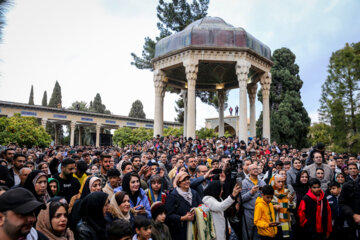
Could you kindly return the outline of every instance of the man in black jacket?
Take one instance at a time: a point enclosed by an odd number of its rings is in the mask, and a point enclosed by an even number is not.
[[[349,229],[347,238],[348,240],[353,239],[360,239],[360,177],[355,181],[350,181],[344,184],[340,195],[339,200],[340,206],[343,213],[346,218],[349,225]]]

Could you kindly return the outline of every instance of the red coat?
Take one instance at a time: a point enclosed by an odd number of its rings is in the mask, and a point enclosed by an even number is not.
[[[312,200],[316,202],[316,213],[315,212],[316,219],[310,219],[307,215],[310,211],[311,212],[315,211],[315,209],[310,209],[311,207],[307,205],[305,199],[304,201],[305,196],[301,201],[298,210],[298,214],[300,221],[300,226],[303,227],[307,227],[305,226],[307,222],[314,222],[314,220],[315,220],[315,229],[317,233],[323,233],[324,231],[324,227],[326,227],[326,233],[328,234],[332,232],[332,224],[331,209],[329,204],[326,198],[324,200],[324,193],[322,190],[319,197],[315,196],[311,191],[311,189],[310,188],[306,195],[307,196]],[[326,219],[323,219],[323,216],[325,212],[326,214]],[[324,226],[324,223],[326,223],[326,226]],[[325,209],[322,208],[326,208],[326,212]]]

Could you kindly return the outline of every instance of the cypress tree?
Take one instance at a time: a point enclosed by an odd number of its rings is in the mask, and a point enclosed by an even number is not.
[[[59,81],[56,81],[51,97],[48,106],[51,107],[56,107],[61,106],[62,102],[61,88],[58,82]]]
[[[270,118],[271,140],[275,140],[279,143],[286,143],[297,148],[308,147],[307,138],[311,121],[305,108],[301,100],[300,90],[304,82],[300,79],[299,72],[299,66],[295,63],[296,55],[287,48],[282,48],[274,51],[272,58],[274,64],[271,70],[272,80],[270,91]],[[257,124],[257,135],[262,136],[262,111]],[[258,99],[262,102],[261,89],[258,93]]]
[[[56,81],[51,97],[48,106],[51,107],[61,107],[62,103],[61,88],[58,82],[59,81]],[[52,139],[55,139],[55,125],[49,122],[47,124],[46,130],[52,137]],[[58,129],[59,138],[59,142],[62,143],[64,139],[63,133],[63,129],[64,128],[60,127]]]
[[[29,100],[28,104],[30,105],[34,105],[34,94],[33,85],[31,85],[31,89],[30,93]]]
[[[102,105],[102,100],[100,95],[101,94],[97,93],[93,101],[90,102],[90,111],[92,111],[98,113],[110,114],[112,113],[108,110],[107,110],[105,105],[103,103]]]
[[[47,93],[45,90],[43,95],[42,102],[42,106],[47,106]]]
[[[141,118],[145,119],[146,117],[146,115],[143,110],[143,105],[141,101],[139,100],[135,100],[137,101],[133,102],[131,109],[128,116],[131,117],[137,118]]]

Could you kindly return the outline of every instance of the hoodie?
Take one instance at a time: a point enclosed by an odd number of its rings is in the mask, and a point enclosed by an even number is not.
[[[312,192],[310,188],[307,193],[301,201],[298,209],[298,213],[300,221],[300,225],[305,231],[309,232],[324,233],[328,233],[328,234],[332,232],[332,224],[331,209],[329,204],[326,198],[324,198],[324,193],[322,190],[319,197],[315,196]]]
[[[258,230],[258,234],[262,236],[272,237],[273,239],[277,233],[277,227],[269,227],[270,222],[275,222],[275,216],[274,209],[272,203],[267,204],[260,196],[256,200],[255,204],[254,219],[254,223],[256,226]]]

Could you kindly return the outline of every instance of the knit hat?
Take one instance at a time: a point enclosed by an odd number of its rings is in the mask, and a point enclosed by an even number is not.
[[[162,202],[158,201],[156,202],[154,202],[151,207],[151,213],[153,220],[156,220],[157,216],[160,214],[165,212],[166,210],[165,211],[165,206]]]

